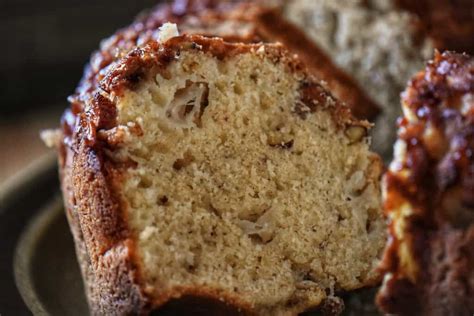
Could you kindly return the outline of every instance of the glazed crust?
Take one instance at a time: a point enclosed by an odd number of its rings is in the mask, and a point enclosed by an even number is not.
[[[345,128],[349,126],[359,126],[365,129],[369,127],[368,123],[355,120],[347,107],[332,98],[317,81],[305,73],[302,63],[291,57],[281,45],[245,44],[232,44],[217,38],[208,38],[197,35],[186,35],[173,38],[162,44],[152,41],[142,47],[136,48],[110,65],[107,72],[90,88],[74,98],[71,107],[63,116],[63,135],[60,161],[62,186],[68,217],[75,240],[92,314],[145,314],[164,307],[166,311],[182,306],[171,302],[182,297],[201,304],[193,308],[202,311],[203,305],[207,314],[219,315],[223,313],[251,314],[250,305],[234,295],[204,288],[175,288],[157,298],[149,297],[141,280],[140,261],[135,251],[135,243],[127,224],[126,207],[121,197],[122,169],[133,167],[132,163],[113,163],[104,152],[114,149],[113,144],[106,139],[102,139],[100,131],[116,127],[116,108],[112,100],[126,89],[133,89],[142,81],[161,72],[166,72],[166,68],[184,50],[197,50],[223,60],[241,53],[256,53],[263,45],[266,57],[287,67],[289,72],[298,72],[301,76],[301,101],[312,111],[321,106],[325,106],[328,98],[334,101],[328,109],[332,114],[336,125]],[[307,112],[294,114],[305,116]]]
[[[447,52],[435,56],[435,60],[427,64],[426,70],[415,76],[404,93],[402,99],[405,116],[399,123],[399,138],[395,158],[385,177],[385,208],[390,221],[389,231],[390,236],[382,264],[382,270],[387,273],[377,299],[378,304],[384,312],[405,315],[473,315],[474,309],[474,182],[474,59],[466,55]]]

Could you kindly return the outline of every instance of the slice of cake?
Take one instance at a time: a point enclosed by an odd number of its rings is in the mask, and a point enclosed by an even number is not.
[[[399,126],[399,138],[395,146],[395,157],[385,178],[385,206],[390,222],[390,237],[385,253],[382,268],[387,274],[377,300],[383,311],[390,314],[411,315],[472,315],[474,311],[474,59],[466,55],[443,53],[437,54],[434,60],[427,65],[426,70],[415,76],[404,93],[402,101],[404,117]]]
[[[231,44],[220,39],[191,35],[178,36],[173,25],[167,25],[151,40],[125,54],[126,40],[114,37],[116,54],[112,56],[105,50],[95,55],[80,87],[63,119],[63,134],[60,150],[61,179],[68,217],[74,235],[92,312],[96,314],[142,314],[154,311],[165,313],[291,315],[322,306],[329,311],[338,311],[336,294],[374,284],[380,279],[375,269],[385,241],[384,223],[380,208],[379,180],[381,171],[380,159],[368,150],[367,123],[354,119],[347,108],[334,98],[307,72],[299,61],[278,44]]]

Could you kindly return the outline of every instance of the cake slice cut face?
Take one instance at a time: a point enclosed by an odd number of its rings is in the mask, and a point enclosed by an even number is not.
[[[85,102],[71,146],[77,151],[95,152],[105,178],[123,231],[105,251],[97,250],[98,233],[88,229],[88,221],[101,222],[100,218],[90,218],[86,209],[88,194],[77,193],[74,208],[82,210],[79,226],[92,256],[90,264],[100,279],[103,257],[120,245],[130,283],[136,283],[140,296],[126,312],[159,308],[172,300],[193,297],[218,300],[239,311],[264,315],[295,314],[320,305],[325,299],[338,293],[372,284],[379,279],[374,269],[385,240],[378,182],[381,170],[379,158],[368,151],[367,124],[354,119],[348,111],[303,70],[303,66],[278,45],[258,45],[230,44],[216,38],[206,38],[195,35],[175,37],[162,44],[154,42],[133,51],[112,65],[96,93],[91,105]],[[117,298],[105,288],[96,290],[96,296],[108,299],[91,299],[92,309],[106,310],[118,302]],[[76,191],[86,181],[82,178],[72,176],[72,190]],[[72,162],[74,173],[85,165]],[[101,236],[107,239],[107,229],[101,229]],[[78,162],[81,155],[70,152]]]

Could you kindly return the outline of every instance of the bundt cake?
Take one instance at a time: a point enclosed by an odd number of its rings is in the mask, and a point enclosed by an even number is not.
[[[76,94],[70,98],[71,106],[64,114],[59,144],[60,172],[67,216],[74,236],[92,314],[143,314],[151,312],[174,313],[288,315],[323,306],[325,311],[340,311],[336,294],[376,283],[380,275],[375,269],[385,243],[385,231],[379,184],[381,169],[380,158],[369,151],[368,123],[354,118],[346,106],[331,96],[296,57],[279,44],[231,43],[220,38],[178,34],[174,24],[160,25],[158,15],[169,16],[165,11],[153,11],[155,16],[121,31],[102,44],[102,49],[94,55]]]
[[[398,139],[395,146],[395,157],[384,179],[384,205],[390,222],[389,237],[382,264],[382,270],[386,273],[383,285],[378,295],[377,301],[383,312],[400,315],[473,315],[474,311],[474,58],[465,55],[446,52],[435,56],[435,60],[427,64],[426,70],[415,75],[404,93],[402,101],[404,117],[399,124]]]

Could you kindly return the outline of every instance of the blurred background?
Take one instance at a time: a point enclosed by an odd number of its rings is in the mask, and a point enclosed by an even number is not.
[[[133,1],[117,0],[46,0],[42,1],[26,0],[0,0],[0,34],[2,41],[0,53],[0,184],[35,159],[49,152],[39,138],[39,130],[58,126],[61,113],[67,105],[66,97],[72,93],[82,75],[83,68],[93,50],[97,49],[101,40],[114,32],[117,28],[125,26],[144,8],[151,8],[158,0],[137,0]]]

